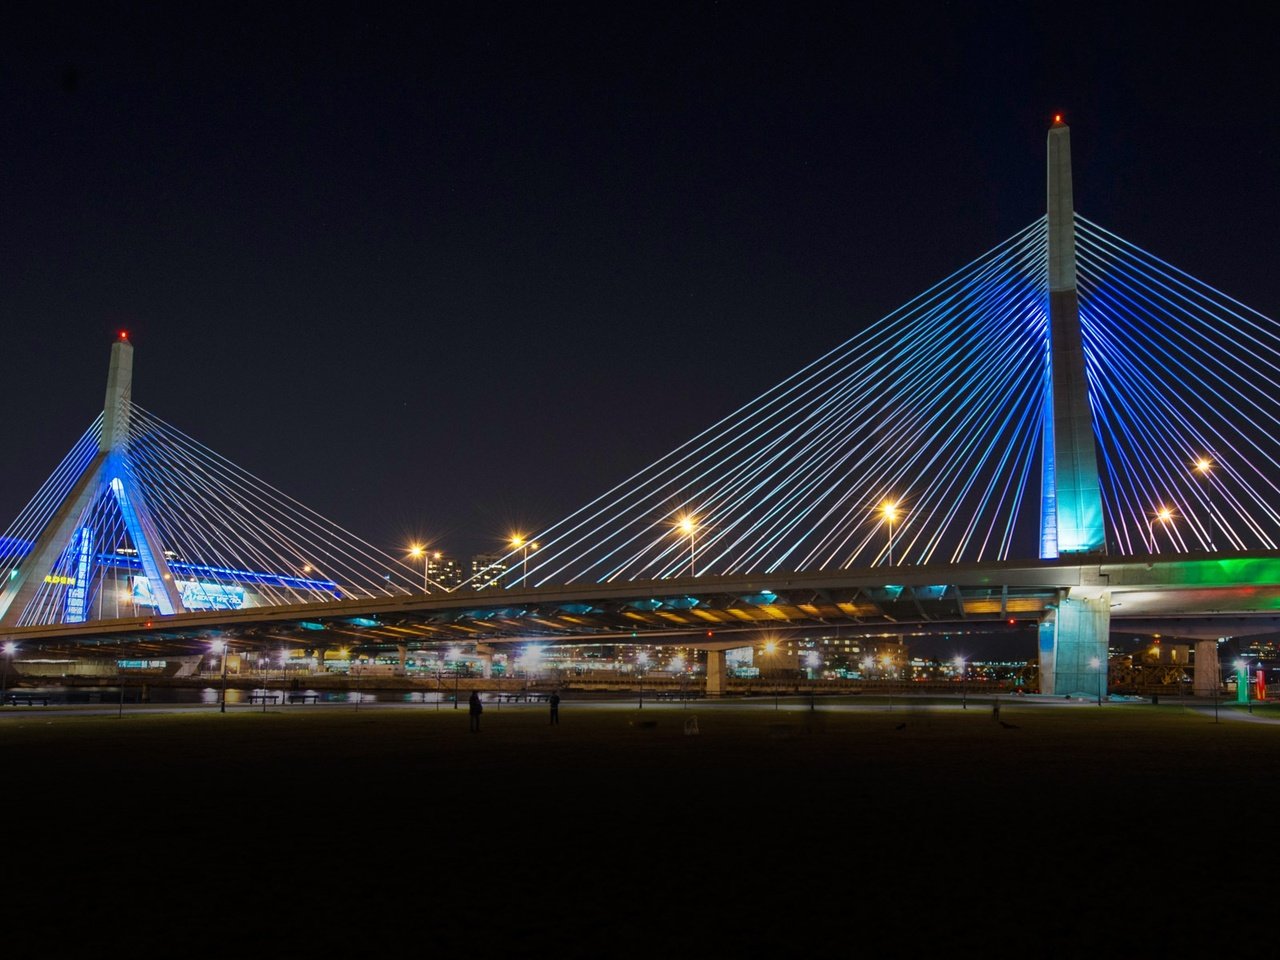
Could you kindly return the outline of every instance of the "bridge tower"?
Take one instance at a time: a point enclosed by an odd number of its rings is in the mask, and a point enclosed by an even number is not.
[[[1106,536],[1078,301],[1069,128],[1058,116],[1048,132],[1047,196],[1049,323],[1049,372],[1045,387],[1040,558],[1044,559],[1106,553]],[[1097,692],[1105,682],[1108,648],[1110,596],[1102,587],[1080,586],[1061,597],[1055,612],[1040,624],[1040,687],[1042,693]]]
[[[87,621],[92,571],[98,551],[106,545],[94,543],[93,529],[84,523],[84,517],[99,498],[109,494],[114,501],[142,567],[151,584],[161,613],[170,615],[184,610],[146,501],[127,466],[130,421],[133,347],[123,332],[112,347],[98,450],[37,538],[30,553],[0,588],[0,626],[16,626],[24,610],[65,558],[70,559],[71,583],[67,583],[65,622]]]

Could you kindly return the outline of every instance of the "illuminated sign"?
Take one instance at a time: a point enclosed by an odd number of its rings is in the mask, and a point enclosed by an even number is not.
[[[244,606],[245,592],[242,587],[211,582],[191,580],[180,580],[175,582],[183,607],[187,610],[220,610],[239,609]],[[139,606],[158,607],[159,603],[154,594],[148,577],[136,576],[132,578],[132,602]]]
[[[44,579],[44,583],[58,585],[73,585],[77,582],[73,577],[54,575],[47,575]]]

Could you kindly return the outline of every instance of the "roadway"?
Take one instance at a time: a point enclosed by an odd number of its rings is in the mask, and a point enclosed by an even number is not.
[[[184,613],[166,617],[149,615],[86,623],[8,628],[0,638],[51,656],[143,657],[206,652],[211,638],[226,638],[247,649],[277,649],[283,644],[319,649],[347,646],[368,650],[459,643],[563,642],[664,643],[709,647],[736,645],[731,635],[769,628],[824,630],[835,627],[892,628],[916,624],[993,625],[1005,620],[1036,622],[1064,596],[1111,594],[1113,630],[1167,633],[1189,638],[1280,632],[1280,552],[1266,551],[1143,557],[1009,561],[924,567],[881,567],[829,572],[735,575],[410,594],[282,606]]]

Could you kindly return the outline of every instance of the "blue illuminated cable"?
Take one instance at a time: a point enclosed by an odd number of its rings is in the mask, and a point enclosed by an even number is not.
[[[760,398],[716,424],[659,461],[606,493],[542,535],[543,540],[554,543],[556,528],[564,528],[568,533],[572,533],[593,515],[609,512],[611,508],[604,506],[612,494],[624,491],[638,480],[642,486],[652,483],[654,473],[661,472],[672,460],[684,459],[702,452],[698,442],[724,428],[726,422],[742,422],[744,410],[749,416],[746,421],[751,422],[751,418],[760,419],[761,411],[753,408],[763,408],[763,415],[768,416],[770,404],[780,396],[795,392],[811,379],[814,371],[824,372],[823,368],[832,365],[833,359],[857,345],[860,335],[806,367],[798,374],[769,391]],[[550,562],[558,560],[563,547],[557,544],[548,552],[540,551],[539,561],[541,566],[548,567]],[[900,310],[890,315],[890,319],[905,311]],[[917,301],[927,297],[931,291],[927,291]],[[664,480],[659,480],[658,486],[666,485]]]

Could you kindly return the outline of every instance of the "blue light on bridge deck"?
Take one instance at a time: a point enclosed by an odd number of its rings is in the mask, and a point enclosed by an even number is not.
[[[315,631],[321,631],[326,629],[323,624],[306,621],[302,621],[298,625],[304,629]]]
[[[757,593],[748,595],[743,595],[740,599],[745,602],[755,605],[769,605],[774,603],[777,598],[777,594],[768,590],[764,590]]]
[[[378,620],[361,617],[354,617],[349,621],[354,625],[364,627],[376,627],[381,625]]]

